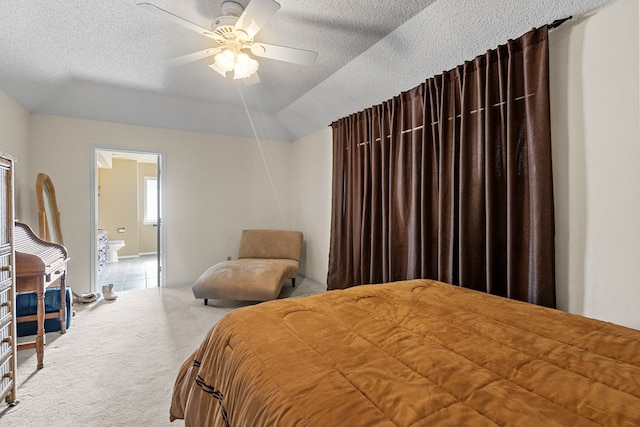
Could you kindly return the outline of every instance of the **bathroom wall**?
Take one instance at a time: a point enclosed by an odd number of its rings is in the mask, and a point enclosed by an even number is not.
[[[153,225],[144,223],[144,201],[145,193],[144,189],[145,181],[145,177],[157,177],[157,165],[153,163],[146,163],[138,162],[138,224],[139,246],[139,254],[149,254],[157,252],[157,227]]]
[[[112,168],[98,168],[98,177],[100,189],[98,200],[98,228],[108,230],[110,240],[125,240],[125,247],[118,252],[118,256],[136,256],[140,254],[149,254],[157,252],[157,228],[153,225],[144,223],[144,177],[157,177],[157,167],[155,163],[146,163],[130,160],[113,158]],[[124,227],[124,234],[117,231]]]
[[[118,252],[118,256],[134,256],[139,254],[139,235],[138,230],[139,226],[138,213],[138,162],[134,160],[113,159],[112,168],[99,168],[98,175],[99,194],[98,199],[98,228],[108,230],[110,240],[125,240],[125,247]],[[118,232],[119,229],[124,229],[123,233]]]

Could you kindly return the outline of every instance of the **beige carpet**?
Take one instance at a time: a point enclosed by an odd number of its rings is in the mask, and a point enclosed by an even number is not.
[[[224,315],[233,309],[248,304],[214,301],[217,306],[204,306],[202,300],[194,300],[190,285],[121,292],[117,300],[75,305],[76,314],[66,335],[48,333],[44,357],[44,369],[36,370],[35,350],[23,350],[18,353],[18,405],[10,408],[3,403],[0,412],[0,426],[184,426],[183,421],[169,422],[169,406],[174,379],[181,364],[199,344],[209,329]],[[295,289],[286,282],[281,296],[298,296],[323,291],[324,287],[308,280],[298,280]]]

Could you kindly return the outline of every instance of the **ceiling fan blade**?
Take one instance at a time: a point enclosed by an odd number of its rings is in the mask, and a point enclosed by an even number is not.
[[[235,25],[236,29],[244,30],[252,39],[260,29],[280,8],[280,4],[273,0],[251,0],[239,18]]]
[[[256,56],[274,59],[287,62],[308,66],[314,65],[318,56],[317,52],[306,50],[269,44],[263,43],[254,43],[251,47],[251,52]]]
[[[199,25],[194,23],[171,12],[154,5],[146,2],[136,4],[139,6],[151,12],[161,15],[166,18],[168,18],[180,25],[207,37],[214,38],[214,35],[211,31],[204,28]]]
[[[166,63],[172,65],[183,65],[188,63],[206,58],[214,55],[222,51],[222,48],[210,48],[208,49],[202,50],[167,60]]]

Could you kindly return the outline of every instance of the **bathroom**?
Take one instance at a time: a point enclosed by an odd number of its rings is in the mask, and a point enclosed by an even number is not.
[[[158,252],[157,203],[157,173],[158,165],[157,156],[153,154],[106,151],[97,151],[97,181],[98,185],[97,210],[98,238],[97,291],[104,285],[112,284],[115,292],[158,286],[158,269],[157,256]],[[107,244],[100,245],[101,236]]]

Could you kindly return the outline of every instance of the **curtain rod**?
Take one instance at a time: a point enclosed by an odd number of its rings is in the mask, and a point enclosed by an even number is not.
[[[573,16],[569,16],[569,17],[561,19],[558,19],[554,21],[550,24],[548,26],[549,29],[554,29],[558,27],[564,23],[565,22],[573,18]]]
[[[399,134],[404,134],[412,132],[423,129],[425,125],[419,125],[412,128],[401,130]],[[519,101],[529,97],[535,96],[535,93],[534,93],[514,98],[514,101]],[[475,114],[485,110],[484,106],[474,110],[469,111],[469,114]],[[490,105],[493,107],[498,107],[507,103],[503,101]],[[371,141],[366,141],[355,144],[359,147],[367,145]],[[431,122],[431,126],[436,126],[439,122],[438,120]],[[463,114],[459,114],[454,117],[456,118],[461,118]],[[378,137],[373,141],[378,142],[382,139]],[[392,135],[386,135],[385,138],[390,139]],[[448,117],[449,122],[455,118],[453,117]],[[349,150],[348,146],[346,149]]]
[[[573,18],[573,15],[568,17],[554,20],[551,24],[548,24],[548,29],[553,29],[557,28],[567,21]],[[419,128],[414,128],[413,130],[417,130],[418,129],[423,127],[421,126],[417,127]],[[409,132],[413,129],[409,129],[402,132]],[[327,126],[331,127],[335,121],[331,123]],[[358,146],[366,144],[366,142],[364,143],[359,143]],[[493,106],[497,106],[502,104],[497,104]],[[437,122],[433,122],[432,125],[436,123]],[[450,121],[453,118],[449,118]],[[521,97],[520,99],[521,99],[525,97]],[[472,112],[477,112],[477,110]]]

